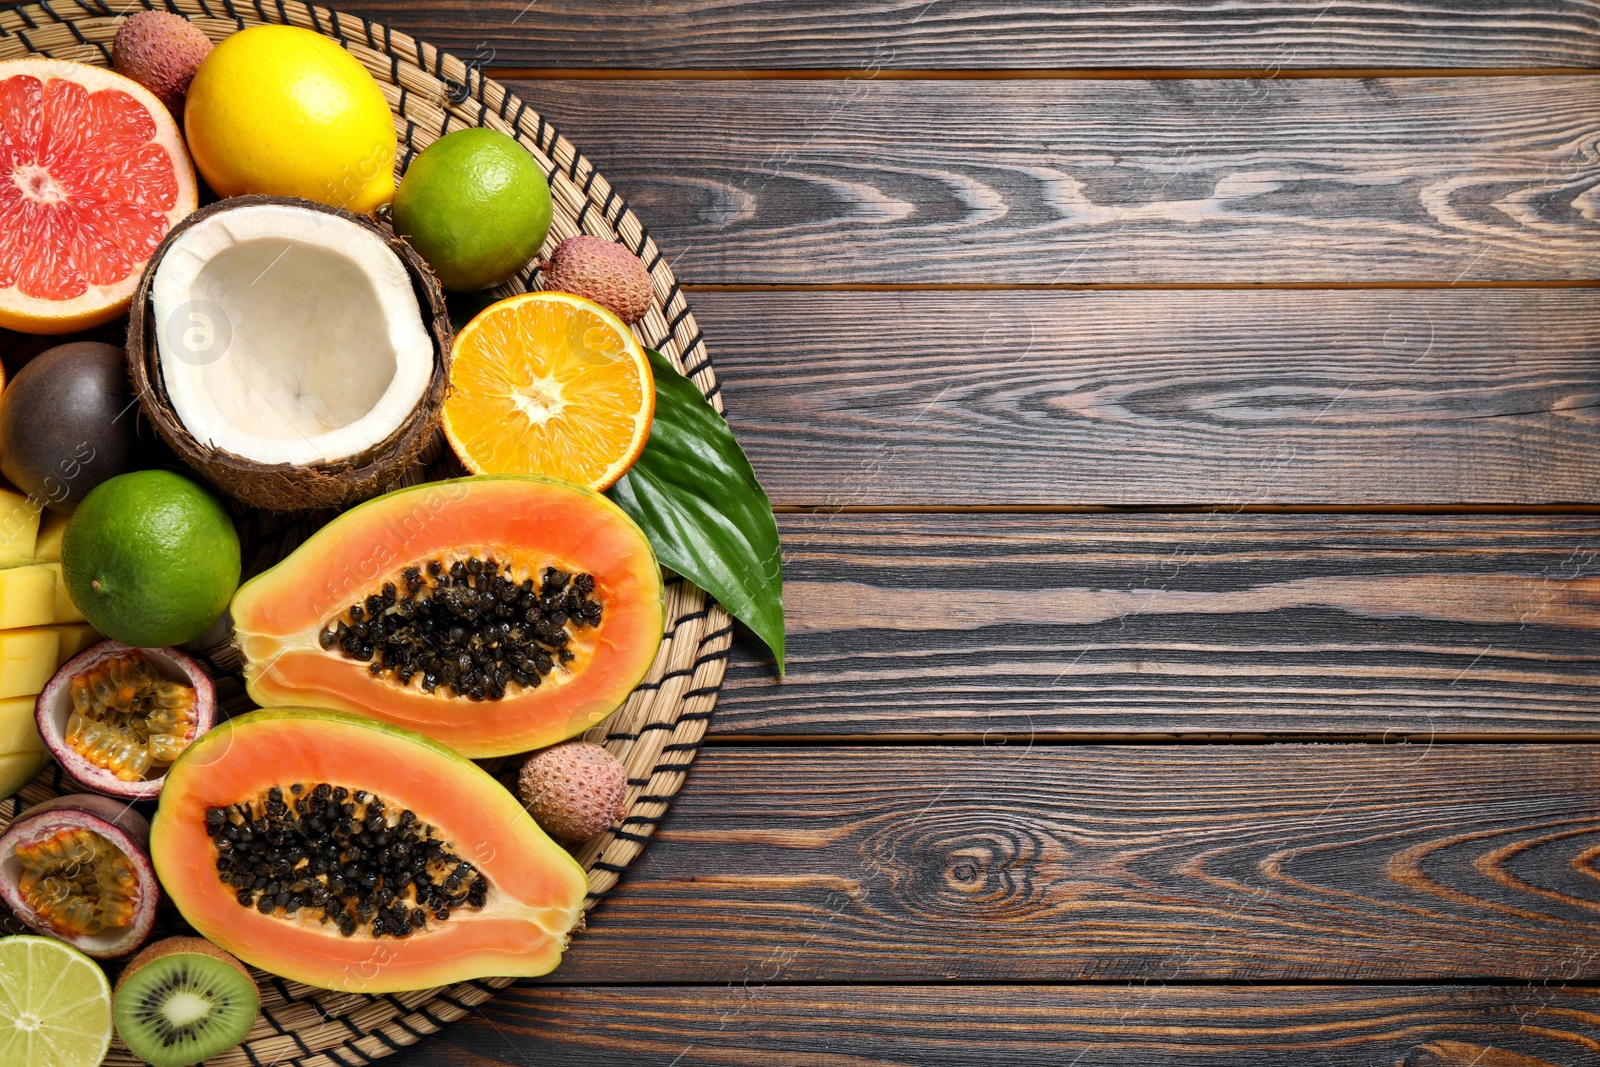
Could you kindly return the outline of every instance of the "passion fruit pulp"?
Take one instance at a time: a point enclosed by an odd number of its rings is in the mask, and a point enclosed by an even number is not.
[[[144,818],[120,802],[100,796],[73,795],[54,798],[22,813],[0,838],[0,898],[28,927],[63,940],[95,958],[114,958],[133,952],[151,933],[159,892],[148,854],[149,825]]]
[[[64,772],[81,786],[99,793],[130,799],[147,799],[159,795],[167,769],[185,748],[215,723],[215,689],[202,667],[178,649],[139,649],[104,640],[67,662],[45,687],[36,704],[36,721],[40,735]]]
[[[17,890],[25,902],[37,913],[48,916],[51,930],[70,937],[100,934],[108,929],[126,927],[131,923],[136,909],[137,883],[130,860],[104,837],[90,829],[69,827],[18,845],[13,853],[21,869]]]
[[[125,781],[140,780],[153,763],[171,763],[194,736],[197,717],[195,692],[192,687],[160,678],[146,656],[136,650],[107,659],[102,665],[71,680],[72,712],[68,721],[66,742],[96,765],[111,771]]]

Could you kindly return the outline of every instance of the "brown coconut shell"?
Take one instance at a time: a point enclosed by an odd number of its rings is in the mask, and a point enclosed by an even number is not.
[[[135,392],[147,417],[170,448],[217,489],[246,504],[278,512],[341,507],[370,498],[396,486],[437,435],[442,406],[449,387],[449,372],[453,334],[441,286],[425,263],[406,242],[367,218],[338,208],[297,198],[245,195],[223,200],[198,210],[174,226],[150,258],[133,297],[127,339],[128,362]],[[432,382],[409,418],[390,436],[358,454],[328,464],[266,464],[197,442],[178,417],[165,388],[150,292],[155,273],[174,240],[194,224],[237,207],[272,203],[296,206],[346,218],[377,233],[399,257],[409,275],[435,349]]]

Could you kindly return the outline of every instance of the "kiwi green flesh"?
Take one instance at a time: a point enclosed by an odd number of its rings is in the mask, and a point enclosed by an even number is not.
[[[117,988],[113,1009],[116,1031],[130,1051],[154,1067],[189,1067],[239,1044],[248,1035],[260,1004],[254,983],[230,963],[202,953],[180,952],[158,957],[124,975]]]

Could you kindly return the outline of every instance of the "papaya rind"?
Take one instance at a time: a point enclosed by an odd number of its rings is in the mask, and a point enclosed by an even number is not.
[[[262,970],[312,986],[350,992],[398,992],[493,976],[536,977],[557,966],[571,932],[580,925],[589,882],[583,868],[541,829],[512,794],[478,765],[421,734],[373,718],[310,707],[257,709],[219,725],[192,744],[171,767],[150,832],[151,859],[169,899],[197,931],[225,951]],[[447,770],[465,780],[478,824],[496,826],[496,843],[523,842],[532,847],[503,855],[498,845],[488,859],[472,856],[494,888],[504,876],[517,876],[536,866],[564,888],[561,898],[547,903],[496,903],[505,895],[492,889],[490,904],[480,912],[466,911],[407,939],[341,938],[331,930],[299,935],[295,923],[240,907],[216,876],[214,848],[203,826],[205,801],[194,789],[197,777],[228,759],[236,747],[277,770],[283,784],[302,779],[273,748],[252,752],[249,731],[276,722],[316,729],[321,725],[355,728],[371,735],[360,754],[370,768],[396,761],[409,768],[436,759],[428,778],[446,789]],[[511,935],[500,938],[494,953],[455,952],[451,933],[481,918],[496,920]],[[370,968],[336,956],[340,950],[380,957],[384,965]],[[424,807],[423,798],[388,791],[385,800],[408,807]],[[342,784],[355,788],[371,788],[371,781],[353,769]],[[462,834],[462,826],[438,825],[444,834]],[[179,813],[194,806],[192,826]],[[224,905],[214,914],[206,909],[217,900]]]
[[[655,659],[665,627],[664,589],[660,567],[648,537],[614,501],[586,487],[541,475],[484,475],[431,482],[396,490],[352,508],[309,536],[287,559],[241,586],[232,602],[235,639],[244,660],[246,688],[253,701],[262,706],[318,706],[381,719],[427,734],[473,759],[515,754],[555,744],[593,727],[614,713],[647,675]],[[460,487],[464,490],[519,484],[550,487],[598,509],[606,524],[629,533],[627,578],[636,591],[628,598],[629,623],[603,619],[599,633],[610,636],[607,667],[577,687],[545,685],[498,701],[472,705],[366,679],[364,664],[319,650],[296,662],[324,620],[300,620],[287,632],[262,618],[272,613],[273,599],[311,579],[348,580],[335,569],[318,571],[319,563],[378,513],[394,508],[394,514],[378,519],[376,529],[395,529],[417,515],[395,507],[397,501]],[[373,579],[349,588],[349,603],[376,589]],[[452,712],[461,711],[460,720],[441,716],[441,700]],[[329,683],[327,661],[341,664]],[[303,676],[306,669],[325,674],[320,680]],[[619,630],[630,642],[624,646],[614,639]],[[399,563],[399,552],[382,567]],[[296,680],[285,676],[302,671]]]

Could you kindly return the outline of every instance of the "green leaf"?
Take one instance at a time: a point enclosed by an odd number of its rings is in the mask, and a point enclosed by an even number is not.
[[[656,406],[648,444],[629,472],[607,493],[647,533],[661,562],[713,595],[730,613],[750,627],[773,651],[780,674],[784,671],[784,628],[780,545],[771,504],[727,423],[705,400],[698,388],[657,352],[647,349],[655,381]]]

